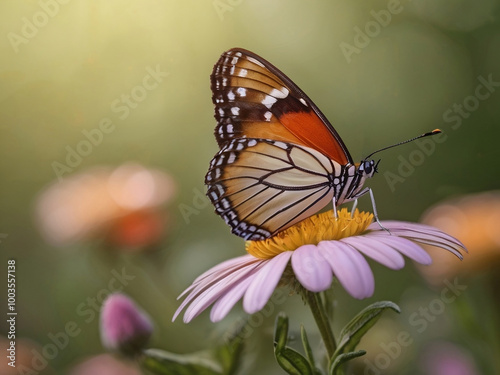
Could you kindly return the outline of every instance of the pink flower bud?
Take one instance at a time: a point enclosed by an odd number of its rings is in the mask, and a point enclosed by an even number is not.
[[[139,352],[147,343],[153,331],[153,325],[148,315],[143,311],[128,297],[119,293],[113,293],[104,302],[101,309],[100,323],[101,339],[103,344],[107,349],[119,351],[126,355],[131,355]]]

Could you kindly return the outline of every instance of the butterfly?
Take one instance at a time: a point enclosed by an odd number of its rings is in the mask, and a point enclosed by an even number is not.
[[[356,165],[341,137],[314,103],[296,84],[277,68],[261,57],[247,50],[235,48],[223,53],[215,65],[210,78],[217,125],[214,132],[220,150],[213,158],[205,178],[207,194],[216,211],[232,229],[233,233],[247,240],[262,240],[270,237],[317,212],[331,202],[337,205],[354,200],[367,193],[369,189],[363,187],[365,180],[373,176],[377,168],[374,160],[364,160]]]
[[[371,188],[363,188],[366,179],[372,177],[377,170],[378,162],[368,159],[373,153],[356,165],[341,137],[315,104],[295,83],[276,67],[261,57],[245,49],[233,48],[223,53],[215,65],[210,78],[217,125],[214,132],[220,150],[213,158],[205,178],[207,194],[216,211],[232,229],[233,233],[247,240],[264,240],[312,215],[333,201],[335,215],[337,205],[355,200],[370,191],[376,220],[378,220]],[[397,144],[397,145],[440,132],[436,130]],[[396,146],[392,145],[375,152]]]

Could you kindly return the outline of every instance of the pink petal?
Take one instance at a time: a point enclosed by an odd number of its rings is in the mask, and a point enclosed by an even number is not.
[[[324,260],[324,258],[320,253],[316,245],[303,245],[294,251],[292,255],[291,262],[295,275],[299,282],[308,290],[315,292],[323,291],[329,288],[332,282],[333,276],[331,268]]]
[[[277,285],[288,262],[292,254],[292,251],[287,251],[278,255],[271,259],[265,261],[265,265],[258,272],[255,278],[244,295],[243,305],[244,309],[247,313],[252,314],[262,309],[268,301]]]
[[[350,245],[365,255],[382,264],[391,269],[400,269],[404,267],[405,261],[402,255],[391,247],[379,242],[369,240],[367,241],[365,236],[354,236],[339,240],[342,242]]]
[[[239,257],[228,260],[217,265],[205,272],[194,280],[192,284],[177,297],[178,300],[192,290],[196,289],[200,284],[205,285],[208,283],[208,280],[213,280],[217,278],[231,273],[238,269],[246,267],[261,260],[250,255],[246,255]]]
[[[241,277],[250,272],[260,264],[253,261],[254,257],[251,257],[250,262],[245,266],[239,266],[239,268],[234,268],[229,270],[225,272],[216,273],[212,275],[205,278],[197,283],[194,288],[182,303],[177,310],[174,315],[172,321],[174,321],[183,309],[191,302],[195,303],[197,299],[201,298],[208,293],[214,290],[214,287],[224,286],[226,284],[221,284],[222,281],[226,280],[231,280],[232,273],[238,275]],[[259,262],[263,262],[261,259]]]
[[[236,285],[231,289],[227,291],[224,295],[220,297],[214,305],[211,311],[210,316],[211,321],[215,323],[223,319],[229,312],[232,308],[242,297],[247,290],[251,282],[255,279],[256,273],[252,273],[252,274],[243,279]]]
[[[247,267],[247,268],[238,270],[232,274],[226,276],[222,278],[205,290],[194,299],[187,309],[184,316],[184,322],[189,322],[197,316],[228,290],[232,289],[236,285],[243,279],[253,272],[256,267]]]
[[[212,274],[217,272],[224,271],[246,265],[252,260],[258,261],[260,260],[249,254],[235,258],[230,259],[218,264],[210,269],[206,271],[195,279],[192,284],[194,284],[200,281],[204,278]]]
[[[432,240],[444,243],[453,248],[457,251],[460,250],[468,251],[465,247],[459,240],[452,236],[445,233],[434,227],[422,224],[394,221],[385,221],[381,224],[392,232],[395,231],[398,236],[408,237],[410,239],[418,241],[420,239]],[[380,231],[380,227],[375,222],[368,227],[369,230]]]
[[[420,238],[418,239],[411,239],[414,241],[423,244],[425,244],[436,247],[439,247],[452,253],[456,256],[461,260],[463,260],[463,256],[456,247],[453,247],[448,244],[441,242],[434,241],[430,240],[425,240]]]
[[[404,255],[417,262],[423,264],[432,264],[432,259],[428,253],[422,248],[408,239],[399,237],[395,235],[383,234],[374,234],[370,233],[365,236],[366,240],[370,239],[372,241],[378,241],[387,245],[395,249]]]
[[[373,274],[365,258],[356,250],[350,245],[337,241],[323,241],[318,244],[319,250],[329,264],[338,280],[347,291],[354,297],[360,299],[368,297],[372,295],[374,291],[374,279]]]

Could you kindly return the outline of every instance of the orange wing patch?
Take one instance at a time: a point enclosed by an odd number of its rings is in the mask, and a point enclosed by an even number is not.
[[[332,135],[323,122],[313,111],[309,112],[286,112],[279,117],[280,122],[292,133],[299,139],[301,140],[300,144],[316,149],[326,155],[331,159],[339,163],[344,165],[348,163],[345,153],[339,146],[337,141]]]

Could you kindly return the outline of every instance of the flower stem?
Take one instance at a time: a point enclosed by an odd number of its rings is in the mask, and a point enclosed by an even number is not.
[[[336,347],[336,342],[332,330],[328,316],[325,310],[324,304],[322,302],[319,294],[304,290],[304,295],[307,302],[310,308],[323,340],[330,360],[335,353]]]

